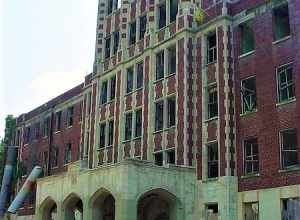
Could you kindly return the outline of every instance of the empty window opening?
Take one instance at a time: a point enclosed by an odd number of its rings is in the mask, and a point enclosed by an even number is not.
[[[72,147],[71,143],[69,143],[65,145],[65,149],[64,160],[64,164],[67,164],[71,162],[72,156]]]
[[[136,82],[136,89],[142,88],[143,86],[143,62],[139,63],[137,65],[137,69],[136,73],[137,71]]]
[[[133,67],[131,67],[127,69],[127,82],[126,93],[131,93],[133,90],[133,80],[134,72]]]
[[[178,12],[178,0],[170,0],[170,23],[174,21],[176,21],[176,17]]]
[[[248,53],[252,51],[254,51],[255,47],[255,39],[253,30],[251,26],[250,22],[246,22],[240,25],[241,40],[240,49],[240,54],[242,55]]]
[[[277,72],[278,88],[278,100],[279,102],[283,102],[291,100],[295,98],[295,90],[294,86],[293,73],[292,64],[290,64],[282,67],[278,68]]]
[[[114,100],[115,98],[116,83],[116,76],[113,76],[110,80],[110,101]]]
[[[216,143],[217,144],[212,144],[207,146],[207,153],[208,171],[208,178],[213,178],[218,177],[218,144]]]
[[[282,220],[296,220],[299,218],[300,214],[300,203],[299,198],[290,198],[286,199],[282,199],[281,202],[281,210]]]
[[[167,163],[170,164],[175,164],[175,150],[171,150],[166,152],[167,156]]]
[[[129,29],[129,45],[132,45],[136,43],[136,23],[135,21],[131,23],[130,22]]]
[[[286,4],[281,6],[280,6],[273,9],[273,24],[274,40],[276,41],[281,39],[290,35],[290,30],[289,13],[288,4]]]
[[[135,137],[138,138],[136,137],[141,137],[142,135],[142,110],[140,109],[136,111],[135,114]]]
[[[105,39],[105,59],[109,58],[110,56],[110,52],[111,38],[109,37]]]
[[[67,127],[69,127],[73,125],[73,121],[74,111],[74,107],[72,106],[73,107],[69,107],[67,111]]]
[[[108,15],[112,13],[113,7],[113,0],[108,0],[107,3],[108,4],[107,7],[107,13]]]
[[[140,18],[140,29],[139,38],[140,40],[144,39],[145,33],[146,33],[147,17],[146,15],[142,16]]]
[[[159,52],[156,56],[156,80],[162,79],[164,76],[164,51]]]
[[[166,5],[167,4],[163,3],[159,5],[158,8],[158,28],[160,29],[166,26]]]
[[[163,129],[163,119],[164,105],[164,101],[160,101],[155,104],[155,131],[159,131]]]
[[[247,140],[244,141],[244,164],[245,174],[249,174],[258,173],[259,169],[259,161],[258,150],[258,146],[257,139],[255,138]]]
[[[105,146],[105,141],[106,137],[105,139],[106,134],[105,136],[106,128],[106,123],[102,123],[101,125],[100,123],[100,137],[99,144],[99,148],[104,148]]]
[[[125,141],[130,140],[131,140],[132,136],[132,113],[127,113],[125,116]]]
[[[105,81],[103,83],[102,81],[101,90],[101,104],[105,104],[107,101],[107,95],[108,83],[109,82]]]
[[[43,135],[44,137],[49,135],[50,120],[50,118],[48,117],[44,119],[43,128]]]
[[[217,220],[218,218],[218,204],[208,204],[210,205],[206,205],[206,219],[209,220]]]
[[[114,121],[112,120],[108,122],[108,146],[114,145],[113,144],[114,129]]]
[[[287,130],[280,132],[281,140],[281,148],[282,166],[283,168],[287,168],[293,166],[297,166],[298,164],[298,155],[297,136],[297,130],[295,129],[290,129],[288,130]]]
[[[56,131],[60,131],[61,129],[61,118],[62,112],[60,111],[58,112],[56,112],[55,117],[55,129]]]
[[[113,39],[113,54],[114,56],[117,52],[119,47],[119,31],[115,31],[117,32],[114,32],[113,37],[114,41]]]
[[[167,122],[168,127],[170,127],[175,126],[176,120],[176,98],[174,97],[172,97],[167,99],[168,117],[168,124]]]
[[[259,218],[259,204],[256,202],[252,203],[244,203],[244,219],[247,220],[258,220]]]
[[[215,87],[213,87],[208,89],[208,119],[210,119],[218,116],[218,95],[217,88]]]
[[[254,77],[252,77],[241,81],[241,87],[242,107],[242,113],[252,112],[256,110],[256,105],[257,107],[256,100],[256,78]]]
[[[175,74],[176,72],[176,45],[173,46],[169,48],[168,49],[168,72],[169,76],[171,74]]]
[[[217,59],[217,42],[216,33],[212,34],[207,37],[207,63],[211,63],[216,61]]]
[[[154,156],[155,164],[159,166],[163,166],[163,152],[158,152],[160,153],[155,153]]]

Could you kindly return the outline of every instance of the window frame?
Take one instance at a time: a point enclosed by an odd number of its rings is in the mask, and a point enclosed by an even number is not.
[[[105,60],[110,58],[111,56],[111,35],[108,35],[105,39],[105,43],[104,54],[104,58]],[[110,45],[109,46],[109,47],[106,46]],[[107,43],[108,42],[110,43]]]
[[[134,123],[135,124],[134,129],[134,138],[138,138],[142,137],[143,133],[143,112],[142,108],[139,108],[134,111],[135,118]],[[138,112],[140,115],[140,121],[137,120],[138,116],[137,118]],[[138,123],[139,122],[141,123]]]
[[[251,19],[239,24],[240,40],[240,45],[239,56],[242,57],[252,53],[255,51],[256,43],[255,33],[252,26],[252,21]],[[246,44],[247,39],[249,40],[249,38],[253,38],[251,40],[253,44],[252,47],[248,50],[247,50],[244,48]],[[246,39],[244,35],[245,34],[250,34],[249,31],[251,31],[251,36],[250,37]]]
[[[260,165],[259,160],[259,149],[258,140],[256,137],[252,137],[250,138],[244,139],[243,144],[243,171],[244,175],[254,175],[259,174],[260,171],[259,166]],[[251,155],[247,155],[247,151],[246,147],[250,145],[246,145],[246,144],[250,144],[251,151]],[[251,163],[251,168],[252,166],[251,172],[247,172],[247,163]],[[257,149],[257,153],[255,156],[254,152],[254,149],[253,149],[256,144]],[[257,170],[254,169],[254,163],[257,163]],[[256,155],[257,159],[255,160],[254,158]],[[249,158],[250,156],[250,159],[246,159]],[[246,143],[247,142],[249,143]]]
[[[105,80],[101,82],[101,90],[100,101],[100,105],[103,105],[107,103],[108,97],[108,80]],[[104,89],[103,88],[106,88],[104,92]],[[105,84],[105,87],[104,86]]]
[[[106,146],[106,130],[107,128],[106,121],[103,122],[103,121],[99,123],[99,149],[104,149]]]
[[[163,50],[160,51],[155,54],[155,81],[158,81],[164,79],[165,75],[165,51]],[[159,63],[158,61],[159,59]]]
[[[211,120],[217,118],[218,118],[219,114],[219,97],[217,85],[215,85],[207,87],[207,120]],[[216,102],[210,102],[210,96],[212,90],[214,94],[215,92],[216,94]],[[217,108],[217,112],[216,114],[212,114],[211,111],[214,108],[212,108],[215,104]]]
[[[124,141],[127,142],[125,141],[130,141],[132,140],[133,132],[132,133],[133,129],[132,130],[133,122],[133,113],[131,110],[130,112],[126,112],[124,118],[125,121],[124,126]],[[130,124],[129,121],[129,117],[130,119]]]
[[[67,124],[67,128],[72,127],[74,123],[74,106],[71,106],[67,108],[67,121],[66,119]]]
[[[300,166],[299,161],[299,155],[298,157],[299,151],[299,146],[298,140],[297,129],[295,128],[289,128],[287,129],[282,130],[279,132],[280,148],[280,161],[281,167],[283,170],[287,170],[295,167],[299,167]],[[291,132],[289,131],[294,131],[296,140],[297,142],[295,148],[296,149],[293,149],[283,150],[283,145],[284,143],[283,136],[282,134],[286,132]],[[297,161],[296,163],[291,165],[287,166],[284,165],[284,151],[287,152],[294,152],[296,153]]]
[[[72,143],[68,143],[66,144],[65,144],[64,159],[64,165],[66,165],[72,162]]]
[[[128,46],[130,47],[136,44],[137,40],[137,24],[136,20],[134,20],[130,22],[128,26],[129,26],[128,41]],[[134,32],[132,29],[134,27]],[[134,26],[131,26],[133,25],[134,23]],[[133,37],[134,35],[134,39]]]
[[[283,103],[292,101],[296,99],[295,87],[295,83],[293,67],[293,63],[291,62],[286,64],[285,64],[278,67],[276,69],[277,95],[277,103]],[[280,73],[285,72],[285,74],[286,74],[288,69],[291,69],[292,83],[288,85],[284,86],[287,88],[280,88]],[[281,98],[282,91],[283,89],[287,89],[287,94],[289,94],[289,86],[292,86],[293,96],[289,97],[288,96],[290,95],[287,95],[287,99],[286,100]],[[288,84],[287,77],[287,75],[286,75],[285,76],[286,82],[284,83]],[[281,69],[283,69],[282,71],[278,71]]]
[[[207,43],[207,64],[211,64],[217,62],[217,55],[218,57],[217,50],[217,44],[218,42],[217,35],[216,31],[213,32],[208,34],[206,39]],[[210,44],[210,39],[211,37],[215,37],[215,45],[211,47]],[[212,60],[210,60],[210,55],[212,51]]]
[[[256,79],[256,75],[252,75],[254,76],[251,76],[241,80],[240,85],[241,102],[241,114],[245,114],[255,112],[257,111],[257,92]],[[255,89],[255,93],[250,96],[250,95],[247,96],[248,98],[248,96],[252,97],[254,94],[254,102],[255,102],[254,106],[252,110],[246,110],[245,104],[244,103],[246,102],[244,102],[246,95],[245,97],[243,90],[243,84],[245,81],[253,79],[254,78]],[[252,98],[249,99],[252,100]]]
[[[220,174],[220,164],[219,145],[217,142],[213,142],[206,145],[207,151],[207,178],[209,179],[214,178],[218,178]],[[209,154],[210,153],[209,149],[213,147],[216,147],[217,151],[217,159],[215,159],[211,160]],[[213,167],[216,166],[217,164],[217,176],[213,176],[211,172],[212,172]],[[210,169],[210,164],[212,164],[211,167]]]
[[[154,103],[155,109],[155,115],[154,130],[155,132],[159,132],[164,130],[164,116],[165,118],[164,113],[164,100],[159,100]],[[158,114],[157,110],[157,105],[163,106],[162,107],[162,109],[160,109],[160,113]],[[160,118],[161,116],[161,120]],[[160,124],[157,124],[158,123]]]
[[[281,4],[274,7],[273,6],[272,13],[272,24],[273,38],[273,42],[277,42],[287,38],[291,36],[291,27],[290,12],[289,3],[287,2],[285,2]],[[287,7],[287,19],[288,17],[287,23],[289,23],[284,25],[288,27],[288,29],[287,33],[283,36],[277,38],[277,33],[276,29],[278,24],[278,20],[275,19],[278,19],[280,16],[280,19],[283,19],[283,17],[278,15],[278,16],[275,15],[276,11],[281,9],[285,7]]]

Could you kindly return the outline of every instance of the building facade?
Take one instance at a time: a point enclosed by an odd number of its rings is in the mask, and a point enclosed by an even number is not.
[[[170,220],[223,219],[227,220],[286,219],[299,219],[300,174],[298,142],[300,133],[300,111],[298,102],[300,78],[300,4],[298,0],[222,0],[218,1],[150,0],[99,0],[94,72],[86,77],[84,83],[30,113],[20,116],[16,133],[16,144],[20,145],[20,158],[29,170],[33,163],[43,166],[45,176],[39,179],[33,197],[36,205],[24,206],[18,214],[18,219],[65,219]],[[42,123],[43,136],[33,141],[28,134],[32,126]],[[32,155],[40,155],[37,161]]]

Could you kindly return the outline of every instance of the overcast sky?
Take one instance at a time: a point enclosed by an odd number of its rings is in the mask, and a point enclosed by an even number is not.
[[[12,114],[15,116],[27,112],[51,99],[63,92],[82,82],[85,75],[91,71],[94,57],[94,49],[96,33],[97,0],[0,0],[0,115],[0,137],[3,137],[3,132],[5,123],[4,119],[7,114]]]

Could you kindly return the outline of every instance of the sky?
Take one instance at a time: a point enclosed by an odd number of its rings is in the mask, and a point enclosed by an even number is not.
[[[4,135],[5,118],[7,114],[12,114],[16,116],[29,111],[79,84],[84,81],[84,76],[92,71],[94,56],[94,50],[96,35],[97,0],[0,0],[0,138]]]

